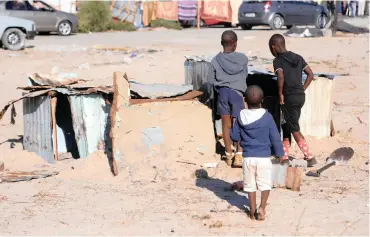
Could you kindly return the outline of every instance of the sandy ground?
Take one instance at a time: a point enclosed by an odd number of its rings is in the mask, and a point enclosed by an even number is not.
[[[304,177],[300,193],[278,188],[272,191],[267,208],[268,213],[266,222],[254,222],[249,220],[244,212],[248,200],[240,193],[227,191],[231,183],[241,179],[241,170],[228,168],[214,152],[211,131],[203,126],[210,112],[197,102],[181,102],[181,111],[166,112],[157,106],[154,110],[164,118],[175,119],[172,114],[196,117],[188,123],[183,118],[179,124],[172,121],[165,126],[165,138],[171,148],[168,153],[158,148],[159,155],[142,156],[133,149],[129,156],[131,161],[137,161],[134,173],[124,162],[119,163],[119,177],[112,177],[106,157],[103,153],[97,153],[88,158],[80,160],[66,159],[53,166],[46,164],[36,155],[23,151],[20,137],[23,133],[22,103],[15,104],[18,114],[15,125],[10,125],[10,113],[6,114],[0,125],[0,159],[9,170],[26,170],[47,169],[61,171],[58,176],[26,182],[0,184],[0,235],[7,235],[325,235],[369,235],[369,173],[368,162],[369,58],[369,45],[368,36],[345,36],[334,38],[304,39],[288,38],[287,43],[289,49],[302,55],[315,72],[349,72],[349,76],[336,78],[335,83],[333,120],[336,131],[335,137],[320,140],[307,138],[321,165],[332,151],[342,146],[350,146],[357,152],[347,166],[336,166],[326,171],[320,179]],[[184,55],[213,55],[220,51],[220,35],[224,29],[203,29],[178,31],[159,30],[130,33],[110,33],[78,35],[69,37],[40,36],[29,43],[31,47],[21,52],[0,51],[0,105],[5,105],[9,100],[19,97],[22,93],[16,87],[26,85],[28,73],[75,72],[80,78],[93,79],[95,84],[112,84],[112,76],[115,71],[126,72],[131,79],[146,83],[164,82],[178,84],[184,83]],[[258,56],[272,59],[267,44],[273,31],[260,29],[246,32],[238,30],[239,42],[238,50],[250,56]],[[132,58],[122,53],[102,52],[92,49],[96,44],[112,47],[133,47],[142,49],[142,53]],[[218,168],[207,168],[210,179],[197,179],[193,173],[206,162],[219,162]],[[148,48],[161,50],[155,54],[146,52]],[[133,121],[139,128],[143,118]],[[173,108],[172,104],[164,104],[163,108]],[[296,157],[301,156],[294,150]],[[268,69],[272,65],[263,65]]]

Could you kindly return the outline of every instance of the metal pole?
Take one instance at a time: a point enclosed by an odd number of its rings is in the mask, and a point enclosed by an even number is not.
[[[337,27],[338,13],[338,8],[340,3],[339,1],[335,1],[333,4],[334,12],[334,18],[332,26],[332,36],[336,36],[335,35],[337,31]]]
[[[197,13],[197,29],[200,29],[200,14],[201,4],[201,0],[198,0]]]

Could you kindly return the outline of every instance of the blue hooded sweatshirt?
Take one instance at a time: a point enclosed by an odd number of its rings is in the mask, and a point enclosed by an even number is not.
[[[280,135],[277,128],[272,116],[269,112],[264,109],[251,109],[253,110],[244,109],[240,113],[232,129],[231,134],[231,139],[235,142],[240,142],[240,144],[243,149],[243,157],[247,158],[252,157],[269,158],[273,154],[279,157],[284,156],[283,146],[281,140]]]

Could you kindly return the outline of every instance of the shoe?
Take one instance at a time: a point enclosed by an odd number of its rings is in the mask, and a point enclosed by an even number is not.
[[[234,155],[234,153],[228,153],[224,152],[226,153],[222,156],[223,161],[224,159],[225,161],[228,166],[232,166]]]
[[[317,164],[317,162],[315,158],[308,159],[306,158],[304,159],[307,161],[307,165],[308,167],[312,167]]]
[[[236,153],[236,154],[234,158],[233,167],[237,168],[241,168],[242,166],[243,160],[242,153]]]

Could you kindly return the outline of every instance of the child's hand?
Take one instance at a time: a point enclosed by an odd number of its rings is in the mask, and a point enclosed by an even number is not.
[[[284,103],[284,95],[281,94],[279,97],[280,97],[280,104],[283,105]]]

